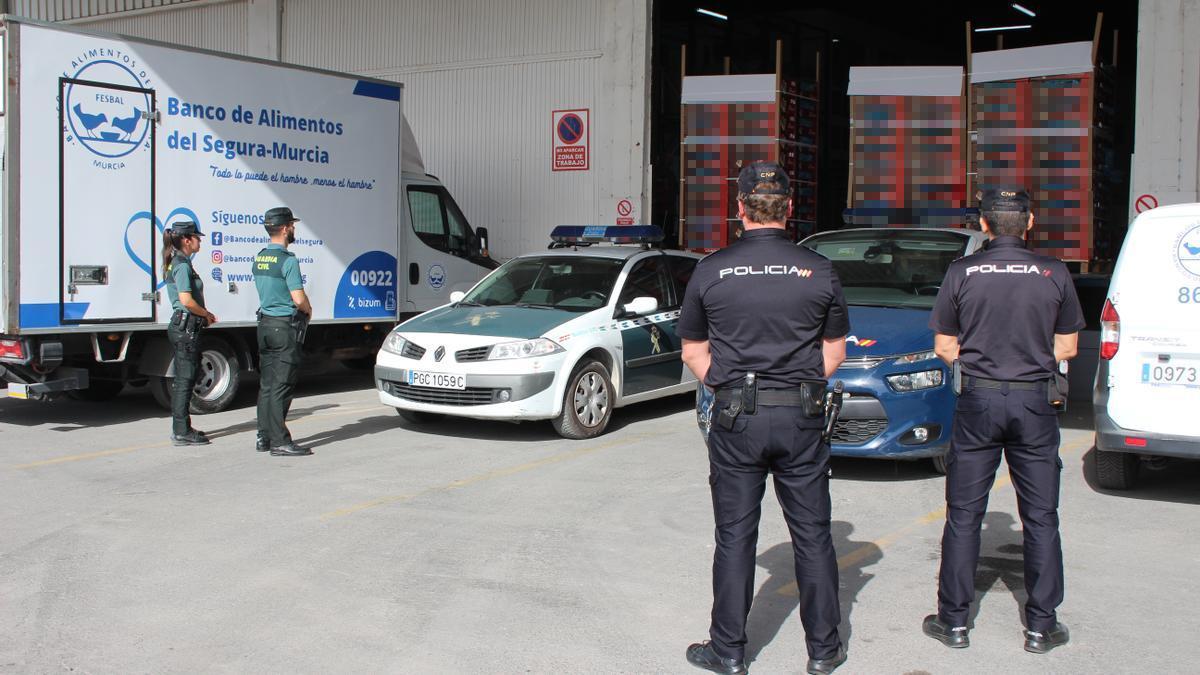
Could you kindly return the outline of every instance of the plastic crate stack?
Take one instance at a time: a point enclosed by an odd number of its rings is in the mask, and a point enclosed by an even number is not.
[[[796,238],[816,229],[816,148],[817,130],[815,98],[800,92],[816,93],[814,88],[804,88],[798,81],[786,82],[785,87],[796,93],[786,94],[776,90],[776,75],[686,76],[683,90],[682,197],[681,228],[684,249],[708,253],[726,247],[736,239],[740,223],[736,216],[736,180],[742,166],[757,161],[778,161],[793,179],[794,220],[788,222]]]
[[[963,71],[956,67],[872,67],[851,69],[849,89],[851,116],[852,183],[844,219],[849,225],[880,227],[942,227],[963,225],[967,220],[966,167],[962,89]]]
[[[1068,261],[1088,262],[1094,257],[1097,227],[1106,228],[1095,216],[1108,214],[1111,190],[1104,190],[1115,171],[1115,155],[1111,148],[1111,131],[1098,132],[1095,73],[1092,64],[1092,42],[1082,42],[975,54],[972,75],[972,113],[976,136],[973,156],[979,189],[1014,184],[1030,190],[1036,223],[1028,238],[1032,249]]]

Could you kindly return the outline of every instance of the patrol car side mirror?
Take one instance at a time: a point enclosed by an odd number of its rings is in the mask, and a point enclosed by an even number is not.
[[[643,316],[655,312],[658,308],[658,303],[655,298],[646,296],[636,298],[622,307],[623,311],[626,315]]]
[[[480,254],[485,257],[489,256],[488,231],[485,227],[478,227],[475,231],[477,240],[479,241]]]
[[[461,301],[465,297],[465,293],[461,291],[454,291],[450,294],[449,299],[451,303],[457,303]]]

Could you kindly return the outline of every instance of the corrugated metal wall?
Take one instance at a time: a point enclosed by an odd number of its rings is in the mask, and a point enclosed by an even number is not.
[[[67,21],[122,12],[143,10],[198,1],[199,0],[11,0],[9,4],[10,12],[17,15],[44,21]]]
[[[282,23],[282,60],[405,82],[405,113],[421,147],[427,170],[443,180],[473,224],[489,227],[494,254],[504,258],[547,245],[550,226],[563,223],[582,224],[598,221],[598,196],[594,172],[551,172],[551,110],[563,108],[591,108],[595,127],[599,79],[601,2],[590,0],[494,0],[484,3],[467,0],[351,0],[334,4],[319,0],[287,0]],[[599,140],[592,129],[593,154]],[[322,39],[332,35],[353,39]]]
[[[202,48],[245,56],[248,52],[247,25],[247,4],[243,2],[224,2],[176,8],[165,11],[142,13],[76,22],[79,27],[141,37],[186,46]]]

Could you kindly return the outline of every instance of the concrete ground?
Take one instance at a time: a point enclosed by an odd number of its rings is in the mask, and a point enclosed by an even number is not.
[[[239,409],[196,420],[217,439],[210,447],[177,449],[165,442],[170,423],[146,393],[133,391],[109,404],[0,402],[0,672],[171,673],[178,672],[691,673],[682,655],[688,643],[707,637],[713,528],[705,456],[687,396],[618,410],[611,432],[592,441],[566,442],[543,423],[516,425],[459,420],[406,429],[393,411],[378,404],[367,377],[345,372],[303,385],[293,410],[292,434],[317,452],[308,458],[275,458],[254,452],[253,392],[245,392]],[[934,609],[944,482],[923,463],[835,460],[833,532],[841,569],[842,604],[851,660],[838,673],[1057,673],[1192,672],[1200,655],[1194,621],[1200,542],[1195,536],[1200,465],[1175,464],[1146,477],[1140,490],[1107,494],[1088,482],[1091,433],[1083,410],[1065,420],[1062,513],[1068,594],[1059,616],[1072,628],[1072,644],[1043,657],[1022,652],[1020,628],[1023,589],[1019,526],[1012,487],[1002,473],[992,494],[977,581],[978,601],[970,650],[952,651],[920,635],[920,619]],[[802,673],[805,659],[786,529],[772,494],[767,495],[759,547],[758,591],[749,627],[753,673]]]

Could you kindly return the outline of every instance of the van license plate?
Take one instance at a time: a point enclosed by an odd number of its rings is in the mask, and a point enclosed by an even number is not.
[[[16,383],[9,383],[7,389],[8,396],[11,398],[22,399],[28,399],[28,392],[27,385]]]
[[[1169,385],[1189,387],[1200,387],[1200,367],[1191,362],[1186,361],[1182,362],[1175,361],[1171,363],[1146,363],[1142,364],[1141,379],[1142,384],[1159,385]]]
[[[465,380],[465,375],[459,374],[436,373],[421,371],[408,371],[408,385],[443,389],[462,390],[466,389]]]

